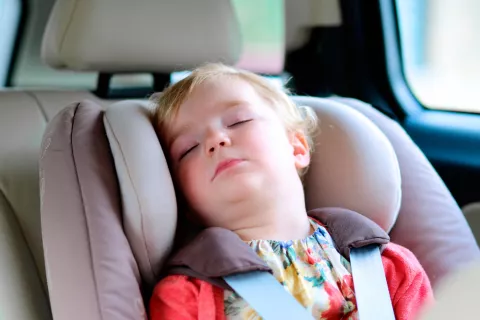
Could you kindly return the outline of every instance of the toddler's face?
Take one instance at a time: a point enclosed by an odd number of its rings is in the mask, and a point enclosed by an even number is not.
[[[299,179],[297,169],[307,166],[309,162],[308,147],[303,136],[299,134],[289,134],[275,111],[255,90],[250,84],[242,79],[222,77],[214,80],[208,80],[198,86],[182,104],[176,117],[167,126],[163,139],[167,141],[172,173],[191,207],[204,225],[226,227],[236,219],[240,219],[238,207],[254,198],[258,198],[263,193],[267,194],[279,185],[292,183],[291,179]]]

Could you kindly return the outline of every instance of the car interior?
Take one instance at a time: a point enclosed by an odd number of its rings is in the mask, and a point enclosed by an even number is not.
[[[437,319],[448,314],[441,305],[466,306],[475,297],[464,289],[471,284],[462,277],[463,285],[453,291],[459,273],[478,280],[479,270],[463,271],[480,259],[480,107],[474,98],[475,70],[467,53],[474,25],[448,33],[431,31],[440,25],[448,29],[480,8],[467,1],[447,2],[384,0],[360,1],[338,0],[209,0],[199,1],[177,0],[0,0],[0,284],[0,319],[147,319],[150,291],[162,276],[162,267],[175,245],[178,205],[165,157],[147,113],[152,107],[149,97],[203,63],[219,61],[253,71],[290,90],[295,104],[312,106],[320,119],[319,147],[305,182],[307,207],[342,207],[357,211],[377,223],[393,241],[411,250],[424,267],[440,304],[424,319]],[[466,50],[441,49],[455,47]]]

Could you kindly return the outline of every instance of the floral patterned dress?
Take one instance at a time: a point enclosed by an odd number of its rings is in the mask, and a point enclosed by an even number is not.
[[[350,266],[348,261],[342,257],[335,247],[332,239],[325,228],[314,220],[310,220],[312,226],[315,231],[311,235],[304,239],[285,242],[269,240],[255,240],[247,242],[250,246],[267,264],[273,271],[274,275],[287,291],[313,315],[314,319],[339,319],[354,320],[358,318]],[[226,318],[232,320],[248,320],[261,319],[251,307],[240,297],[234,292],[226,290],[224,297]]]

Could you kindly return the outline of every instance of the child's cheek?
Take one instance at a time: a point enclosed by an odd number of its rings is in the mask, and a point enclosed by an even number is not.
[[[183,188],[186,190],[183,192],[187,192],[191,193],[198,189],[199,185],[202,181],[202,177],[198,176],[202,173],[197,161],[192,157],[185,160],[182,166],[180,173],[180,178],[182,182]]]
[[[268,144],[269,140],[272,139],[271,134],[267,128],[259,124],[252,127],[252,128],[245,133],[245,137],[249,138],[248,139],[248,143],[256,148],[263,149],[265,146],[265,144]]]
[[[252,145],[253,146],[254,146],[256,150],[254,151],[265,151],[271,148],[272,148],[272,146],[276,144],[280,138],[277,132],[272,131],[267,125],[266,127],[260,128],[253,133],[251,137]]]

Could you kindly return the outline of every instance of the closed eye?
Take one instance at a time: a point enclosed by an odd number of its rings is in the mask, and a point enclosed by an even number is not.
[[[236,122],[228,126],[229,128],[234,127],[238,125],[246,123],[251,121],[254,119],[246,119],[248,120],[244,120]]]
[[[179,161],[181,160],[198,146],[198,144],[195,145],[188,149],[180,155],[179,160]]]

